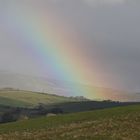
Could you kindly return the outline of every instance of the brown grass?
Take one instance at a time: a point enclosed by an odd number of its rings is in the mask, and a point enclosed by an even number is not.
[[[92,121],[84,121],[80,123],[73,123],[59,126],[55,128],[50,128],[35,130],[27,131],[29,130],[19,132],[19,131],[9,133],[0,135],[0,140],[140,140],[140,115],[139,113],[137,114],[129,114],[124,117],[125,116],[119,117],[113,117],[108,119],[104,119]]]

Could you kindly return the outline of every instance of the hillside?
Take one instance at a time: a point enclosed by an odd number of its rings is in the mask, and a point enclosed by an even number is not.
[[[86,85],[78,83],[74,83],[66,81],[58,81],[60,80],[46,78],[38,77],[24,75],[11,73],[9,72],[1,72],[0,70],[0,88],[11,87],[15,89],[20,89],[25,91],[42,92],[52,94],[56,94],[62,96],[69,95],[73,95],[73,85],[79,87],[83,87],[89,94],[82,95],[82,96],[86,96],[86,98],[91,98],[94,100],[109,100],[107,99],[118,101],[123,101],[121,102],[128,101],[140,101],[140,96],[139,94],[131,93],[130,91],[130,93],[126,91],[116,90],[109,88],[100,87],[96,86]],[[81,93],[77,93],[77,95],[81,95]],[[76,94],[75,92],[74,96]],[[88,96],[89,95],[91,96]]]
[[[74,97],[76,98],[68,97],[60,96],[48,94],[41,93],[37,92],[25,91],[21,90],[7,89],[4,89],[0,90],[0,105],[4,105],[18,107],[34,107],[39,105],[40,104],[44,104],[48,105],[53,104],[69,102],[82,101],[87,99],[82,98]]]
[[[45,117],[34,119],[24,121],[14,122],[16,123],[1,124],[0,127],[0,134],[1,132],[0,138],[6,140],[10,140],[11,138],[15,140],[19,140],[18,139],[22,140],[26,139],[27,140],[31,140],[29,139],[35,140],[39,139],[40,140],[74,140],[124,140],[139,140],[140,138],[140,105],[131,105],[133,106],[122,107],[118,107],[110,109],[99,110],[95,111],[79,113],[66,115],[62,115],[51,117]]]

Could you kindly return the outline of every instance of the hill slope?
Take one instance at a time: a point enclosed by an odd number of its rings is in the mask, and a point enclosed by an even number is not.
[[[91,98],[94,100],[109,100],[107,99],[118,101],[118,100],[123,102],[124,101],[140,101],[140,96],[139,94],[131,93],[124,91],[116,90],[108,88],[98,87],[91,85],[93,86],[78,83],[74,83],[66,81],[60,81],[55,79],[51,79],[39,77],[30,76],[18,74],[16,74],[8,72],[1,72],[0,70],[0,88],[11,87],[15,89],[21,89],[27,91],[42,92],[52,94],[56,94],[62,96],[68,95],[72,95],[73,91],[73,86],[82,87],[90,94],[88,94],[83,95],[87,97],[87,98]],[[77,93],[77,95],[80,95],[82,93]],[[74,94],[75,96],[75,93]],[[88,96],[89,95],[91,96]]]
[[[6,140],[10,140],[11,137],[15,140],[21,139],[22,140],[26,139],[27,140],[31,139],[48,140],[94,140],[126,140],[124,139],[131,140],[139,140],[140,138],[140,105],[133,105],[131,106],[124,107],[120,107],[109,109],[99,110],[91,112],[86,112],[73,114],[56,116],[52,117],[44,117],[36,119],[29,120],[12,123],[0,125],[0,134],[1,132],[0,138],[2,138]]]
[[[4,90],[0,90],[0,105],[3,105],[19,107],[32,107],[36,106],[41,103],[42,104],[47,104],[45,105],[53,104],[69,102],[80,101],[84,100],[85,99],[73,98],[60,96],[48,94],[43,94],[43,93],[27,91],[16,90],[6,89],[2,89]]]

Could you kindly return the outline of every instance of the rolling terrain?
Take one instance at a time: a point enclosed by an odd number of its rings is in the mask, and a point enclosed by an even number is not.
[[[8,89],[1,89],[0,92],[0,105],[3,105],[17,107],[34,107],[39,105],[40,104],[46,104],[46,105],[62,103],[69,102],[85,101],[88,100],[83,98],[77,97],[67,97],[54,95],[43,93],[27,91],[20,90]]]
[[[2,124],[0,126],[0,138],[3,140],[12,140],[10,139],[19,140],[47,140],[82,140],[139,140],[140,138],[140,105],[130,105],[132,106],[118,107],[107,109],[99,110],[87,112],[69,114],[67,115],[61,115],[50,117],[42,117],[40,118],[23,121],[16,122],[12,123]]]
[[[91,99],[94,100],[109,100],[126,102],[130,101],[135,102],[140,101],[140,94],[136,94],[131,92],[119,90],[115,90],[110,88],[99,87],[95,86],[87,85],[65,81],[58,81],[60,80],[46,78],[38,77],[31,76],[18,74],[7,72],[1,72],[0,70],[0,89],[7,87],[10,87],[14,89],[19,89],[23,91],[30,91],[44,93],[53,94],[61,96],[65,96],[68,95],[68,96],[72,95],[73,91],[73,84],[78,87],[83,87],[89,94]],[[87,98],[90,98],[86,95],[83,95]],[[77,93],[77,95],[81,95],[81,93]],[[76,96],[76,92],[75,94],[72,96]],[[93,95],[93,98],[90,96]],[[98,98],[101,97],[103,98]]]

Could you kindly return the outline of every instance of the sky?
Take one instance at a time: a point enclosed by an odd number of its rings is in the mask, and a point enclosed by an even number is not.
[[[83,83],[87,84],[91,84],[95,86],[108,87],[118,89],[122,89],[136,91],[140,91],[140,27],[139,29],[140,21],[140,0],[45,0],[33,0],[27,0],[20,2],[17,0],[0,0],[0,71],[6,71],[23,74],[38,76],[44,77],[55,78],[54,74],[47,73],[47,69],[50,65],[45,62],[37,62],[34,57],[35,54],[31,55],[33,51],[28,52],[28,49],[25,49],[26,44],[22,43],[22,47],[20,47],[21,43],[18,37],[16,39],[14,33],[8,32],[11,30],[13,23],[16,28],[16,22],[13,22],[17,15],[20,17],[24,12],[24,16],[30,15],[35,17],[37,23],[37,13],[43,12],[41,15],[46,15],[49,20],[46,24],[49,24],[49,28],[55,30],[62,28],[63,32],[59,31],[56,33],[59,33],[59,37],[64,38],[66,33],[67,38],[69,38],[70,42],[76,42],[76,45],[70,46],[73,52],[76,51],[75,53],[71,53],[69,57],[75,65],[80,61],[84,60],[83,66],[80,66],[79,69],[83,70],[83,74],[89,78],[83,78]],[[81,58],[79,53],[83,53],[83,58]],[[80,60],[75,61],[73,57]],[[84,66],[87,61],[87,67]],[[90,80],[89,76],[90,74],[92,78]],[[57,78],[61,80],[61,77],[56,77]],[[79,54],[74,57],[77,53]],[[59,26],[56,28],[57,24]],[[16,11],[20,11],[19,13]],[[75,66],[71,64],[73,67]]]

